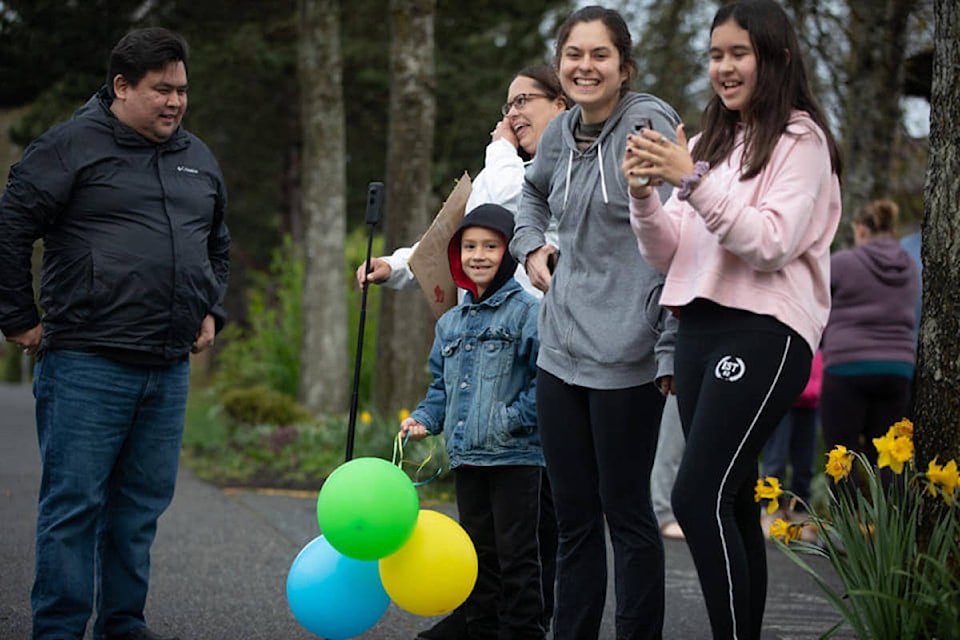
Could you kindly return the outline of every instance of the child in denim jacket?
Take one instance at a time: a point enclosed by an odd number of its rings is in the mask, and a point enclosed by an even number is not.
[[[537,528],[541,471],[544,463],[536,422],[535,393],[536,362],[539,344],[537,332],[538,301],[513,278],[516,262],[506,249],[513,232],[513,215],[500,205],[484,204],[469,212],[448,245],[449,264],[457,285],[468,291],[462,303],[445,313],[438,321],[428,366],[434,379],[424,399],[399,428],[415,440],[444,432],[454,478],[460,522],[478,550],[479,572],[476,585],[464,606],[470,638],[544,638]]]

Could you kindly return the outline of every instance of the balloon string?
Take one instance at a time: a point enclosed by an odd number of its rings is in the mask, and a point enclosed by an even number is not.
[[[409,434],[398,433],[394,441],[393,454],[392,462],[402,469],[404,463],[403,452],[403,448],[409,439]],[[414,474],[414,478],[419,478],[422,471],[433,458],[435,449],[435,441],[431,438],[430,448],[427,457],[418,465]],[[425,480],[417,480],[413,482],[414,486],[422,486],[427,484],[437,478],[442,473],[442,466],[438,464],[437,470],[430,477]]]

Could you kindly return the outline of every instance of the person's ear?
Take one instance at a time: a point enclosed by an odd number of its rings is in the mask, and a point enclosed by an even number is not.
[[[113,79],[113,85],[114,95],[122,99],[126,97],[126,92],[130,85],[122,74],[117,74]]]

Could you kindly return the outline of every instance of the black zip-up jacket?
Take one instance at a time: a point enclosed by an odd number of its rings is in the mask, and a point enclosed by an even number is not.
[[[9,337],[31,329],[39,322],[31,275],[32,244],[43,237],[43,263],[40,287],[40,306],[43,310],[43,349],[77,349],[98,351],[149,364],[180,360],[189,353],[205,315],[212,314],[219,330],[224,320],[223,301],[228,277],[230,238],[224,219],[226,193],[222,173],[211,151],[201,140],[181,127],[166,141],[157,145],[123,124],[110,111],[111,100],[104,87],[68,120],[51,128],[27,148],[21,161],[11,167],[9,181],[0,199],[0,330]]]

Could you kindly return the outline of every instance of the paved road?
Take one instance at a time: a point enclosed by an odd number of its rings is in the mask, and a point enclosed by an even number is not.
[[[270,492],[222,490],[201,481],[182,468],[174,503],[161,520],[153,553],[151,589],[146,612],[148,623],[160,632],[176,632],[185,640],[293,640],[317,638],[298,625],[287,607],[285,595],[286,574],[295,555],[318,534],[314,497]],[[40,469],[35,436],[32,399],[28,386],[0,385],[0,640],[27,640],[30,635],[29,591],[32,580],[34,522]],[[772,545],[768,547],[770,582],[763,640],[812,640],[819,637],[839,619],[809,578]],[[667,598],[664,640],[697,640],[711,635],[693,564],[683,541],[665,541]],[[383,619],[360,640],[409,640],[434,620],[410,615],[391,605]],[[601,638],[613,639],[612,602],[608,602]],[[813,563],[822,571],[830,572],[828,565]],[[853,634],[845,633],[834,637],[849,640]],[[431,505],[449,512],[451,505]]]

